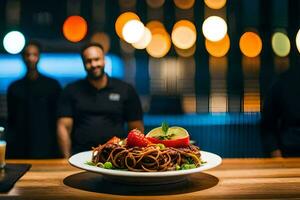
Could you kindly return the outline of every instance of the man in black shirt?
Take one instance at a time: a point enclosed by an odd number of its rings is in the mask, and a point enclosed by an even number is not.
[[[83,151],[91,150],[91,148],[105,142],[113,136],[124,136],[124,124],[126,121],[129,130],[136,128],[143,132],[144,130],[142,119],[143,115],[139,98],[133,87],[125,82],[110,77],[104,72],[105,58],[103,47],[95,43],[91,43],[82,48],[81,54],[87,75],[85,79],[77,81],[67,86],[62,93],[59,105],[58,114],[57,130],[60,147],[65,158],[67,158],[72,154]]]
[[[8,115],[8,130],[6,135],[7,145],[7,157],[12,158],[50,158],[59,157],[59,151],[57,143],[56,130],[56,109],[57,101],[61,88],[58,82],[39,73],[37,69],[37,65],[40,57],[40,47],[38,43],[30,42],[25,47],[22,53],[22,57],[27,69],[25,77],[12,83],[9,87],[7,93]]]
[[[265,100],[262,115],[262,141],[265,148],[271,157],[289,157],[300,156],[300,65],[290,69],[287,72],[283,73],[275,83],[271,89],[270,94],[268,94]]]

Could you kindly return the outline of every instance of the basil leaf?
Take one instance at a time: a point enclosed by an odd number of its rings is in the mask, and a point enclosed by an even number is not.
[[[161,127],[162,127],[163,132],[166,134],[169,128],[169,125],[165,122],[163,122]]]
[[[169,140],[176,134],[166,134],[166,135],[154,137],[160,140]]]

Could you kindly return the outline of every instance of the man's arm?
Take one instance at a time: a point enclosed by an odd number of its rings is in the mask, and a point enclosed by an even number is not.
[[[143,121],[141,120],[137,120],[135,121],[129,121],[128,124],[128,131],[129,131],[136,128],[137,129],[141,131],[143,134],[144,132],[144,128]]]
[[[63,118],[59,118],[57,122],[57,133],[58,143],[63,156],[65,157],[63,158],[69,158],[71,154],[71,137],[70,137],[73,126],[73,118],[69,117],[61,117]]]

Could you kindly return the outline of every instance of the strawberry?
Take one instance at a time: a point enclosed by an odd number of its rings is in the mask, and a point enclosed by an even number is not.
[[[144,147],[148,146],[149,143],[150,145],[150,141],[146,138],[144,137],[146,136],[137,129],[135,129],[131,130],[128,134],[127,139],[127,145],[131,147],[137,146],[138,147]]]

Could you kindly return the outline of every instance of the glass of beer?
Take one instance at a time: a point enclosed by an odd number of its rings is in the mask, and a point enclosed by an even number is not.
[[[2,139],[4,135],[4,127],[0,127],[0,169],[3,169],[5,166],[5,158],[6,146],[6,142],[3,140]]]
[[[5,156],[6,146],[6,142],[2,140],[0,140],[0,169],[3,169],[5,166]]]

